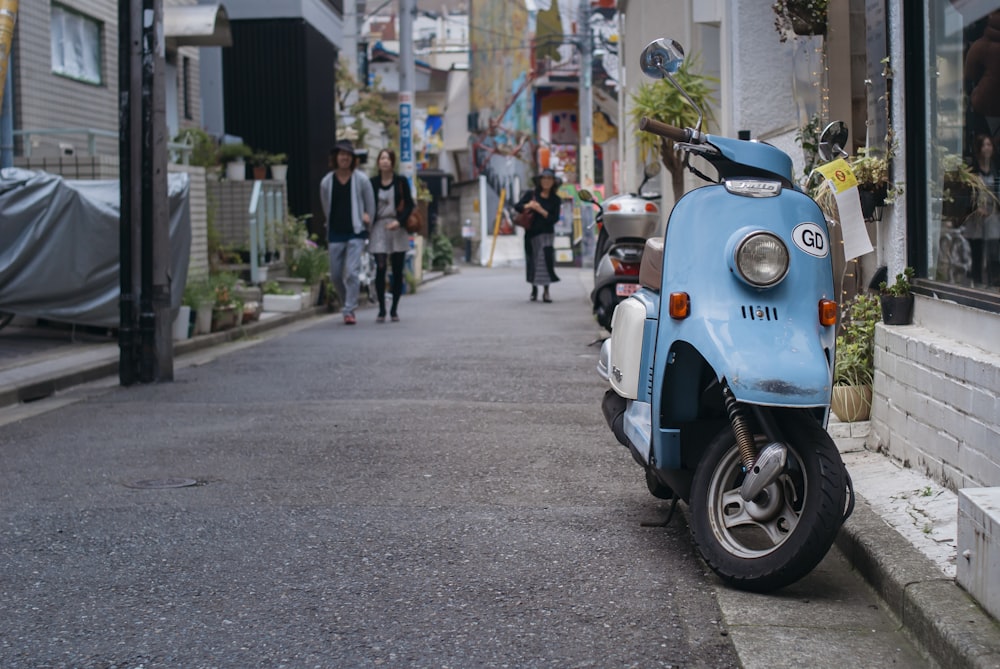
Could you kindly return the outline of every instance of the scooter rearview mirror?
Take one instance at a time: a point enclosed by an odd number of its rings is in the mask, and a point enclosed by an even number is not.
[[[832,160],[836,157],[847,157],[848,155],[844,149],[847,144],[849,136],[849,131],[847,125],[842,121],[834,121],[827,126],[821,134],[817,151],[824,160],[828,161]]]
[[[587,202],[593,202],[593,196],[590,191],[585,189],[578,190],[578,196],[580,200]]]
[[[652,162],[648,163],[644,166],[644,175],[646,179],[650,179],[656,176],[660,173],[661,169],[661,163],[657,161]]]
[[[640,67],[644,74],[653,78],[660,79],[665,78],[667,74],[672,74],[677,72],[684,60],[684,53],[683,48],[676,40],[660,38],[648,44],[640,55]]]

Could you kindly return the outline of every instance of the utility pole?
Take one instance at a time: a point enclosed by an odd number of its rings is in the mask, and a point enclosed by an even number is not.
[[[591,11],[590,0],[580,0],[580,38],[581,64],[579,98],[579,137],[578,174],[581,187],[588,189],[593,188],[595,179],[594,170],[594,157],[592,124],[593,114],[592,80],[593,60],[593,36],[590,23],[590,15]]]
[[[399,26],[400,56],[398,64],[399,70],[399,104],[400,146],[399,157],[400,173],[409,180],[412,194],[416,195],[416,176],[413,146],[413,107],[415,96],[415,61],[413,39],[413,26],[416,9],[415,0],[399,0]]]
[[[173,366],[169,274],[169,246],[164,69],[162,34],[162,0],[123,0],[119,5],[119,105],[120,173],[120,280],[119,377],[122,385],[173,380]]]

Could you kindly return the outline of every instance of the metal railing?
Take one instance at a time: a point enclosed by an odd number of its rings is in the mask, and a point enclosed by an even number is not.
[[[250,249],[250,261],[251,283],[258,284],[267,280],[268,263],[266,258],[275,258],[279,247],[284,219],[284,194],[279,184],[266,184],[259,180],[254,182],[248,212],[248,218]]]
[[[32,137],[36,135],[47,136],[77,136],[81,135],[86,136],[88,156],[97,156],[97,142],[98,138],[114,139],[116,143],[119,139],[119,133],[115,131],[94,128],[78,127],[63,128],[15,129],[12,135],[24,138],[23,145],[23,155],[26,159],[32,156]],[[177,155],[179,163],[188,165],[193,146],[185,143],[168,142],[166,148]]]

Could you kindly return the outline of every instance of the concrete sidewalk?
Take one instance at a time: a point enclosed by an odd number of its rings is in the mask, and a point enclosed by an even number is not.
[[[851,473],[858,498],[854,514],[842,528],[836,544],[853,567],[866,579],[909,635],[943,667],[1000,667],[1000,626],[955,582],[957,495],[913,470],[904,468],[880,454],[866,450],[867,423],[832,423],[829,428]],[[15,409],[23,403],[45,398],[77,385],[116,376],[119,356],[117,341],[65,341],[28,345],[31,334],[11,326],[0,332],[0,412]],[[243,338],[255,338],[268,331],[327,313],[319,307],[294,313],[266,314],[257,322],[238,328],[175,342],[174,353],[177,358]],[[425,275],[425,282],[439,278],[440,274]]]

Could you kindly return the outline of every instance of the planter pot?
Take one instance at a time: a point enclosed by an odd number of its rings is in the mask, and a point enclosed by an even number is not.
[[[859,186],[859,193],[863,217],[867,221],[881,221],[887,195],[887,185],[882,184],[873,188],[869,186],[865,187]]]
[[[912,318],[914,302],[914,296],[912,295],[902,296],[880,295],[883,322],[887,325],[908,325],[912,322]]]
[[[231,181],[246,181],[246,165],[244,160],[235,160],[226,164],[226,178]]]
[[[210,303],[206,305],[199,306],[196,311],[196,315],[195,334],[207,334],[211,332],[212,323],[213,305]]]
[[[212,323],[211,328],[213,332],[230,329],[236,326],[241,319],[242,311],[237,310],[235,306],[228,306],[226,307],[218,307],[213,310],[212,315]]]
[[[301,293],[290,295],[268,294],[263,296],[263,310],[269,312],[294,312],[302,310],[302,297]]]
[[[253,176],[254,180],[265,180],[267,175],[267,166],[253,166]]]
[[[843,422],[867,421],[870,417],[872,394],[872,389],[870,385],[858,386],[834,385],[832,395],[831,408],[835,415]]]
[[[287,173],[288,165],[274,165],[270,166],[272,179],[278,181],[285,181]]]
[[[173,340],[185,340],[189,338],[190,334],[190,318],[191,310],[190,306],[182,305],[179,309],[173,321],[172,330],[172,336]]]

